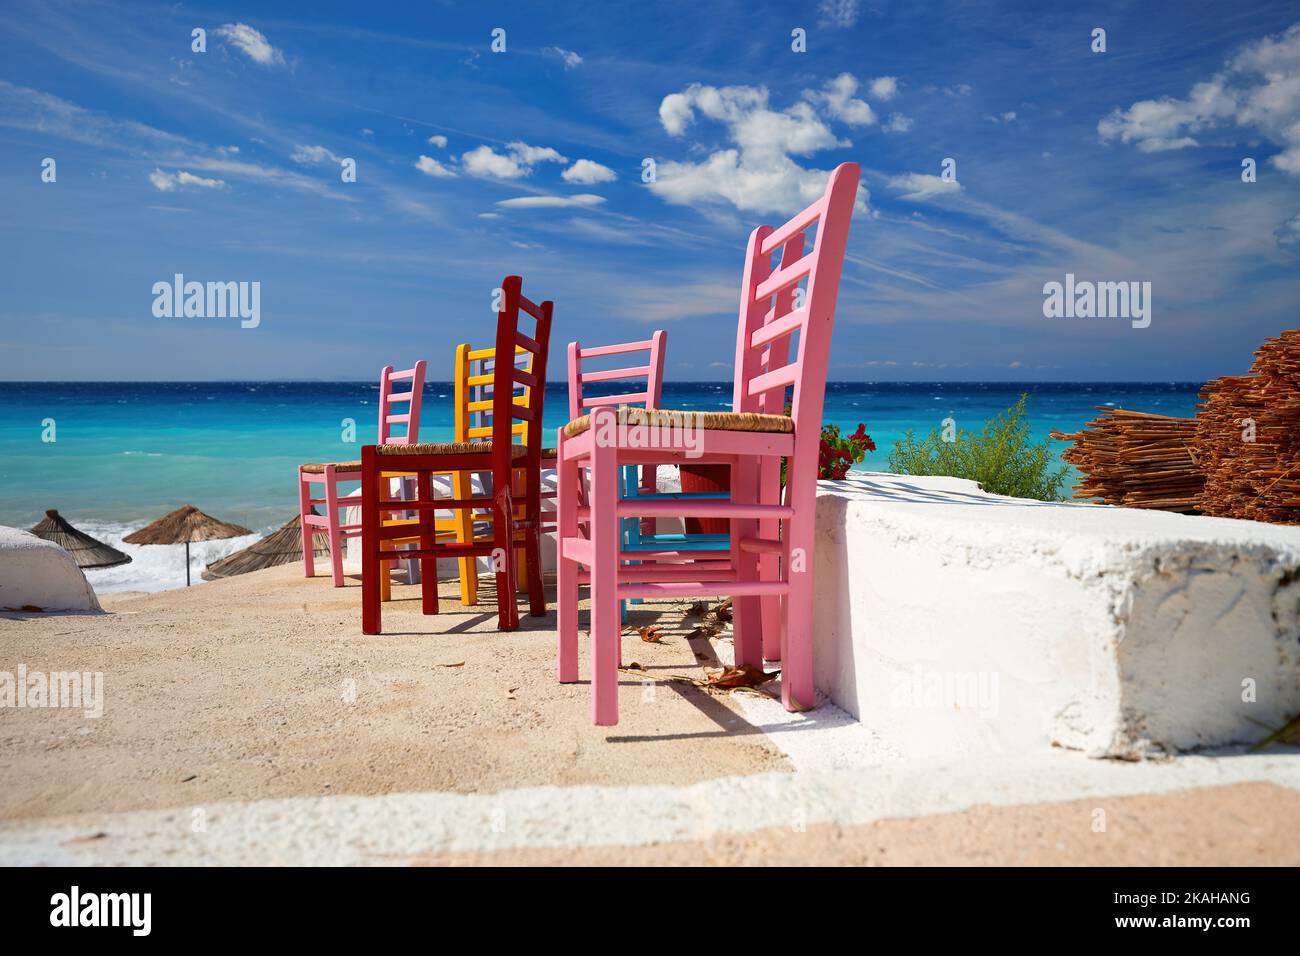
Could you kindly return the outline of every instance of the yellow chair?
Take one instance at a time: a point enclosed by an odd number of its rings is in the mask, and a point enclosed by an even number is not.
[[[454,442],[490,441],[492,436],[491,417],[492,406],[491,387],[494,377],[490,370],[496,358],[496,348],[473,349],[468,343],[461,343],[456,350],[454,378]],[[474,513],[467,509],[457,509],[451,517],[435,519],[435,532],[438,538],[462,543],[490,540],[491,534],[476,534],[475,523],[492,521],[491,510]],[[459,558],[460,599],[463,606],[476,606],[478,577],[477,558]],[[473,497],[473,472],[457,471],[450,473],[453,497],[460,499]],[[523,593],[527,586],[527,572],[522,547],[517,552],[517,588]],[[388,572],[380,575],[381,601],[391,601],[391,580]],[[555,468],[554,449],[542,449],[542,469]],[[523,371],[531,372],[533,353],[517,347],[516,356],[526,356]],[[384,526],[415,525],[419,519],[385,519]],[[526,441],[526,421],[514,423],[512,433]],[[530,386],[521,386],[524,392],[514,398],[515,404],[528,405]],[[524,474],[522,469],[517,473],[518,491],[522,500]],[[393,544],[416,542],[417,538],[395,540]],[[543,531],[555,529],[552,523],[543,526]],[[554,498],[554,493],[543,492],[542,497]],[[385,474],[390,477],[400,477],[400,473]],[[391,571],[393,562],[384,562]]]

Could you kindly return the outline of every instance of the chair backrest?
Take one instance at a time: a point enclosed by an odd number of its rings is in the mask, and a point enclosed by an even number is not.
[[[527,371],[515,361],[495,361],[492,375],[492,435],[494,472],[508,472],[511,465],[511,445],[515,436],[522,433],[516,428],[516,421],[523,423],[522,438],[528,449],[526,463],[530,469],[539,467],[542,436],[545,380],[553,306],[549,300],[538,305],[522,295],[522,279],[518,276],[509,276],[502,282],[503,304],[498,316],[495,352],[497,356],[515,356],[520,348],[532,355]],[[519,329],[521,312],[536,320],[532,336]],[[522,386],[523,393],[516,396],[516,388]]]
[[[392,366],[385,366],[381,373],[379,399],[378,444],[413,444],[418,442],[420,413],[427,362],[419,359],[413,368],[395,372]],[[392,429],[393,424],[404,424],[407,428],[403,435],[393,436]],[[399,392],[393,391],[393,383],[409,382],[409,389]],[[406,412],[394,412],[393,405],[407,404]]]
[[[497,352],[495,346],[475,349],[468,342],[457,346],[454,373],[454,440],[458,442],[491,440],[493,436],[492,421],[494,372]],[[529,374],[533,372],[534,354],[519,346],[515,356],[516,364]],[[517,403],[527,405],[531,396],[531,387],[525,386],[522,395],[514,396]],[[526,438],[527,422],[514,422],[513,434]]]
[[[833,171],[823,196],[780,227],[760,226],[750,236],[743,279],[736,350],[733,410],[783,415],[787,388],[793,386],[791,416],[795,424],[796,457],[811,444],[814,470],[821,427],[831,334],[847,237],[861,171],[856,163],[843,163]],[[805,253],[805,232],[815,225],[816,231],[811,250]],[[790,359],[790,338],[798,333],[796,355]],[[774,270],[771,260],[778,252],[781,260]],[[802,295],[796,290],[806,277]]]
[[[628,405],[643,404],[651,409],[660,407],[664,364],[666,353],[666,331],[656,330],[649,340],[584,348],[576,340],[568,345],[568,390],[571,420],[587,414],[587,409],[603,405]],[[583,360],[635,352],[647,352],[646,365],[583,372],[582,366]],[[584,385],[596,382],[631,380],[638,381],[642,379],[646,382],[643,388],[620,394],[597,396],[584,396]]]

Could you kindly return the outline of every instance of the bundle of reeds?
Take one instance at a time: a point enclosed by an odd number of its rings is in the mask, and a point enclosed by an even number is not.
[[[1072,441],[1074,446],[1063,453],[1063,458],[1083,472],[1083,480],[1074,486],[1075,498],[1099,498],[1107,504],[1197,514],[1204,478],[1189,447],[1196,433],[1196,420],[1099,406],[1103,414],[1075,433],[1052,432],[1052,439]]]
[[[1259,347],[1249,375],[1223,377],[1208,383],[1201,391],[1193,450],[1207,478],[1201,508],[1207,514],[1286,524],[1300,524],[1300,330],[1289,330]]]

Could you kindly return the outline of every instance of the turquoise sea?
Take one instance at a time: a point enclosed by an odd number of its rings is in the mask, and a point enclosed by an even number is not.
[[[46,508],[55,508],[76,525],[109,542],[188,501],[213,515],[265,533],[296,514],[295,468],[303,462],[359,458],[359,444],[375,441],[377,383],[323,382],[59,383],[0,383],[0,524],[26,528],[40,520]],[[830,383],[824,418],[850,432],[862,421],[879,448],[860,467],[885,471],[889,449],[908,428],[927,433],[950,414],[960,427],[976,428],[1028,391],[1033,434],[1044,439],[1051,430],[1076,430],[1106,405],[1190,417],[1201,383]],[[137,554],[135,564],[93,574],[97,589],[158,588],[177,584],[176,559],[155,546],[144,555]],[[730,383],[678,383],[664,386],[664,407],[701,410],[730,409]],[[420,437],[433,441],[451,439],[452,389],[449,383],[426,384]],[[567,410],[566,386],[548,385],[546,423],[550,429],[563,424]],[[248,543],[251,538],[205,545],[195,564]],[[343,442],[344,419],[356,420],[356,443]],[[42,441],[51,418],[54,442]]]

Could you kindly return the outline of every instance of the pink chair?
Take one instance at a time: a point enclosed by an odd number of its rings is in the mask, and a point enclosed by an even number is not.
[[[650,408],[658,407],[661,395],[664,363],[666,355],[666,332],[657,329],[649,340],[611,345],[583,348],[575,341],[568,345],[568,394],[571,420],[584,415],[587,409],[604,405],[625,405],[642,404]],[[644,365],[595,371],[582,372],[582,361],[603,357],[642,352],[648,353]],[[641,391],[605,396],[583,396],[584,385],[604,381],[639,381],[645,379],[645,387]]]
[[[782,700],[788,710],[814,707],[811,620],[817,467],[830,339],[846,242],[859,179],[859,166],[847,162],[832,172],[824,196],[780,227],[761,226],[751,234],[745,261],[735,359],[733,412],[681,412],[601,405],[559,429],[558,666],[560,682],[578,681],[578,587],[585,580],[591,584],[593,719],[597,725],[614,725],[618,719],[619,602],[620,598],[732,595],[736,664],[762,667],[766,642],[782,660]],[[618,500],[620,465],[688,461],[731,465],[731,500]],[[636,564],[621,563],[619,517],[689,515],[730,519],[730,548],[711,552],[636,552]],[[780,629],[780,634],[762,634],[762,598],[781,600]],[[581,507],[578,499],[583,469],[587,470],[588,506]],[[805,230],[817,226],[812,250],[804,255]],[[787,459],[787,483],[782,504],[780,477],[781,458]],[[783,415],[787,387],[793,387],[791,415]],[[802,307],[796,309],[796,287],[806,278]],[[789,362],[790,338],[798,335],[796,358]]]
[[[362,477],[361,460],[333,463],[310,463],[299,466],[298,477],[305,576],[311,578],[315,573],[314,560],[310,543],[314,528],[327,530],[334,587],[343,587],[342,542],[347,538],[361,536],[361,524],[342,524],[339,513],[340,506],[359,506],[360,501],[340,497],[337,486],[341,482],[360,481]],[[420,410],[427,362],[419,360],[412,369],[396,372],[388,365],[381,372],[379,393],[378,444],[413,444],[418,441]],[[312,498],[312,484],[324,484],[325,497]],[[393,383],[410,381],[410,390],[398,393],[393,391]],[[405,435],[392,435],[392,425],[405,424]],[[407,412],[395,413],[393,405],[407,403]],[[313,512],[313,505],[325,505],[325,513],[319,516]]]
[[[583,348],[578,341],[570,342],[568,348],[568,394],[571,420],[579,418],[590,408],[604,406],[642,405],[647,408],[658,408],[661,403],[664,364],[666,356],[666,331],[656,329],[649,340]],[[583,360],[642,352],[648,353],[644,365],[583,372]],[[642,390],[602,396],[584,395],[584,385],[606,381],[642,381],[646,382]],[[648,465],[641,473],[641,491],[655,492],[655,468]]]

